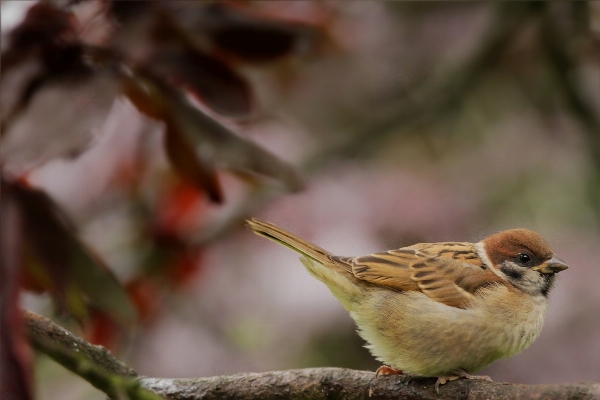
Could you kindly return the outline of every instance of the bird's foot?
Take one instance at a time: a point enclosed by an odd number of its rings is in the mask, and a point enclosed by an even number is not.
[[[482,376],[472,375],[463,370],[455,371],[453,375],[445,376],[438,377],[438,378],[435,384],[435,390],[439,395],[439,386],[451,381],[463,378],[466,379],[476,379],[481,380],[492,381],[489,376]]]
[[[379,375],[403,375],[402,371],[386,365],[383,365],[377,369],[375,375],[375,379],[377,379]]]
[[[371,397],[373,392],[372,384],[373,386],[373,384],[377,379],[379,375],[403,375],[402,371],[386,365],[383,365],[377,369],[375,375],[375,377],[371,384],[369,388],[369,397]]]

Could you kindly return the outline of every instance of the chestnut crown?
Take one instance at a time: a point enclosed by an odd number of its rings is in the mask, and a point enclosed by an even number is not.
[[[505,261],[511,261],[516,263],[525,267],[535,267],[552,258],[553,252],[546,240],[541,236],[535,232],[524,228],[518,228],[499,232],[484,239],[483,241],[486,252],[490,260],[495,266],[499,266]]]

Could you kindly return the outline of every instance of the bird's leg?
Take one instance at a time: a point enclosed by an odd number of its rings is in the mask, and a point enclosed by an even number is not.
[[[369,397],[373,396],[372,395],[373,391],[372,385],[377,379],[380,374],[383,375],[403,375],[402,371],[386,365],[383,365],[377,369],[375,375],[375,377],[371,384],[369,388]]]
[[[463,378],[466,379],[477,379],[481,380],[492,381],[489,376],[482,376],[472,375],[463,370],[457,370],[451,375],[438,377],[435,386],[436,391],[439,395],[439,386],[451,381]]]

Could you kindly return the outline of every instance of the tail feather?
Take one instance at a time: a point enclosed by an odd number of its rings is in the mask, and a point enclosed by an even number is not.
[[[282,229],[273,224],[253,218],[247,221],[247,225],[257,234],[271,240],[283,245],[295,251],[308,258],[323,264],[331,262],[329,258],[332,254],[321,248]]]
[[[346,309],[353,311],[357,303],[356,298],[362,296],[363,292],[361,288],[364,284],[360,284],[359,279],[354,276],[350,266],[337,257],[331,258],[333,255],[325,250],[286,231],[272,224],[253,218],[247,221],[248,226],[257,234],[289,248],[301,254],[301,261],[312,276],[326,284],[334,295],[339,299]]]

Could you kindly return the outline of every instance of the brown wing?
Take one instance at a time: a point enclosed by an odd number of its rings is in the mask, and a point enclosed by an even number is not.
[[[401,249],[352,258],[344,257],[331,257],[332,261],[350,266],[351,270],[355,277],[371,283],[403,291],[420,291],[432,299],[453,307],[463,307],[474,298],[475,290],[485,286],[502,280],[486,267],[478,256],[473,244],[469,243],[456,243],[419,244]]]

